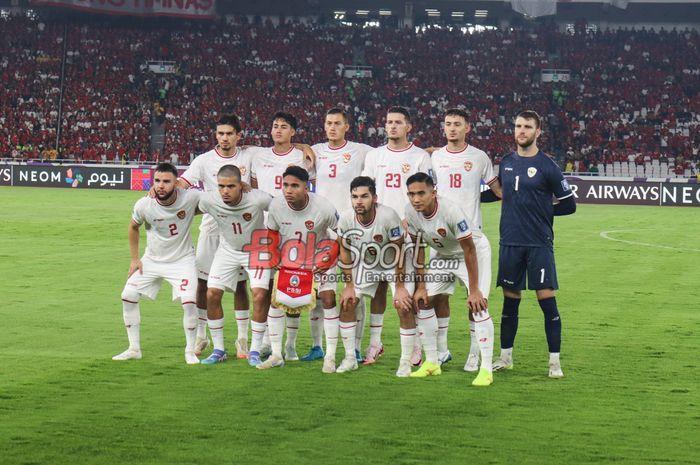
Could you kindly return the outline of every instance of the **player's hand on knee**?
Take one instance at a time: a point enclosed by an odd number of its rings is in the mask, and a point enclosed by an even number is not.
[[[415,292],[413,298],[413,303],[417,309],[423,309],[427,308],[428,300],[427,290],[424,288],[418,288]]]
[[[404,286],[397,285],[393,303],[396,309],[403,312],[407,312],[412,311],[413,307],[413,303],[412,298],[410,294]]]
[[[143,274],[143,265],[140,259],[135,259],[137,260],[132,260],[132,261],[129,268],[128,277],[132,276],[136,271],[139,271],[139,274]]]
[[[480,290],[476,290],[468,295],[468,306],[470,310],[473,314],[478,314],[483,311],[488,309],[488,302]]]
[[[354,308],[357,304],[358,300],[353,289],[349,287],[345,287],[341,292],[340,301],[341,308],[347,307],[354,310]]]

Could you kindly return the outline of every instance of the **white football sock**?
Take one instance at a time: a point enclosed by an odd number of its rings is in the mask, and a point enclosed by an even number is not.
[[[469,354],[479,354],[480,350],[475,328],[475,322],[470,320],[469,319],[470,337],[470,343]]]
[[[450,318],[449,316],[442,318],[438,317],[437,320],[438,327],[437,338],[437,349],[439,354],[446,354],[448,351],[448,330]]]
[[[364,330],[366,314],[365,300],[363,296],[360,296],[360,300],[356,309],[356,330],[355,334],[356,342],[356,349],[361,352],[363,333],[364,335]]]
[[[196,337],[200,339],[206,338],[206,329],[208,324],[207,321],[208,320],[206,307],[205,309],[197,307],[198,317],[198,321],[197,332]]]
[[[286,346],[294,350],[296,349],[296,341],[299,328],[299,324],[300,318],[296,318],[286,317],[286,325],[287,335]]]
[[[212,320],[208,320],[208,325],[214,346],[214,350],[218,350],[225,351],[223,328],[224,328],[224,316],[220,319]]]
[[[250,351],[260,352],[262,344],[263,336],[267,328],[267,323],[262,323],[254,321],[251,321],[251,333],[252,337],[251,340]]]
[[[322,342],[324,323],[324,315],[322,303],[319,298],[316,305],[311,311],[309,315],[310,333],[311,331],[312,345],[314,347],[322,347]]]
[[[500,357],[502,359],[508,361],[508,360],[512,361],[512,355],[513,349],[512,347],[507,349],[501,348]]]
[[[493,345],[494,341],[494,330],[493,321],[487,309],[478,314],[473,315],[475,322],[475,330],[481,354],[481,368],[492,372]]]
[[[248,339],[249,315],[249,309],[243,310],[235,310],[236,321],[237,327],[237,339]]]
[[[262,345],[265,346],[271,347],[271,342],[269,334],[269,324],[268,324],[265,329],[265,331],[263,335],[263,338]]]
[[[345,358],[355,358],[355,353],[356,341],[355,343],[356,328],[357,322],[340,322],[339,325],[340,333],[345,351]]]
[[[401,361],[409,362],[412,354],[414,345],[414,341],[416,338],[416,328],[407,329],[403,328],[400,328],[401,354]]]
[[[376,314],[370,313],[370,345],[381,345],[381,337],[383,326],[384,314]]]
[[[183,304],[184,315],[183,313],[183,327],[186,339],[186,345],[185,352],[194,352],[195,348],[195,344],[198,325],[198,310],[195,304],[191,303]]]
[[[431,309],[419,310],[416,321],[417,321],[422,347],[425,352],[426,360],[428,362],[436,364],[438,360],[437,353],[437,342],[438,324],[434,309],[430,308]]]
[[[560,353],[555,353],[551,352],[549,355],[549,363],[560,363]]]
[[[283,358],[282,351],[282,347],[283,335],[285,327],[285,314],[282,310],[272,307],[270,307],[268,315],[268,329],[272,352],[272,356],[282,359]]]
[[[339,311],[337,307],[326,309],[324,307],[324,330],[326,337],[326,355],[335,358],[337,348],[339,328]]]
[[[122,300],[123,308],[123,320],[126,328],[129,344],[129,350],[140,351],[140,308],[138,302],[129,302]]]

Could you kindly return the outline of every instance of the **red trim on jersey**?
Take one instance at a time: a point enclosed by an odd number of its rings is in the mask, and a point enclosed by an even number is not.
[[[219,150],[219,146],[217,145],[214,149],[215,153],[220,157],[226,159],[230,159],[235,157],[239,154],[239,150],[236,146],[236,149],[234,153],[230,156],[226,156],[220,153]]]
[[[392,152],[398,153],[399,152],[403,152],[408,150],[413,147],[413,143],[411,143],[404,149],[397,150],[391,149],[387,144],[387,149]]]
[[[498,180],[498,176],[494,176],[491,180],[486,183],[487,185],[491,185],[493,183]]]
[[[155,198],[156,202],[160,205],[165,207],[172,206],[177,200],[177,189],[175,189],[173,193],[174,194],[174,198],[172,202],[169,204],[165,204],[161,203],[157,196]]]
[[[374,222],[376,218],[376,204],[375,206],[374,213],[369,223],[365,224],[362,221],[358,215],[356,213],[356,219],[357,221],[361,226],[366,227],[371,226]]]
[[[347,139],[342,145],[336,148],[334,148],[330,146],[330,142],[328,145],[329,150],[340,150],[346,147],[348,143]]]
[[[191,188],[193,185],[189,180],[182,176],[180,176],[180,179],[184,180]]]
[[[275,151],[274,147],[271,148],[271,149],[273,153],[274,154],[278,156],[285,156],[291,153],[294,149],[295,148],[293,144],[290,149],[285,153],[279,153]]]
[[[458,239],[458,241],[466,240],[467,239],[472,238],[472,234],[470,231],[469,235],[466,236]]]
[[[431,219],[435,217],[438,211],[439,205],[437,198],[434,212],[429,216],[426,216],[424,213],[423,215],[425,219]]]
[[[301,211],[305,209],[309,204],[310,198],[307,193],[305,200],[306,200],[304,205],[302,208],[298,209],[294,208],[288,201],[287,203],[290,208],[291,209],[295,211]]]
[[[469,144],[466,144],[464,148],[462,150],[456,151],[452,151],[447,148],[449,146],[445,146],[445,150],[449,153],[454,154],[458,154],[462,153],[467,150],[468,147],[469,149]]]

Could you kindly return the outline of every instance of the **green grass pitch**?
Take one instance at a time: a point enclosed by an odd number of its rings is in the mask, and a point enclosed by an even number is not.
[[[388,311],[383,336],[388,352],[377,364],[346,375],[322,375],[320,363],[289,363],[285,368],[261,373],[236,360],[215,366],[187,366],[184,362],[180,307],[170,302],[167,284],[156,302],[142,301],[142,361],[115,363],[109,358],[127,347],[119,297],[129,264],[127,226],[133,203],[143,194],[135,192],[16,188],[0,188],[4,217],[0,224],[0,267],[2,298],[0,309],[0,464],[282,464],[305,463],[334,464],[588,464],[592,463],[667,464],[700,463],[699,265],[700,261],[699,216],[696,209],[580,205],[576,215],[556,219],[556,254],[561,288],[558,297],[564,327],[562,361],[566,377],[560,380],[547,379],[547,354],[541,313],[532,292],[525,293],[515,354],[515,370],[497,374],[491,388],[472,388],[472,375],[461,371],[468,347],[463,289],[453,299],[450,344],[455,359],[440,377],[423,380],[395,378],[399,350],[397,316]],[[499,204],[485,205],[485,229],[494,247],[494,278],[496,269]],[[492,286],[490,305],[498,335],[502,295]],[[298,344],[300,353],[309,347],[309,330],[304,318]],[[235,326],[229,311],[228,342],[234,338]]]

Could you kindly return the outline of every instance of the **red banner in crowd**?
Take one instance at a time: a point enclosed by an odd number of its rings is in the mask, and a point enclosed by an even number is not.
[[[43,5],[64,7],[96,13],[119,15],[146,16],[172,16],[199,19],[210,19],[215,17],[215,0],[29,0],[32,5]]]

